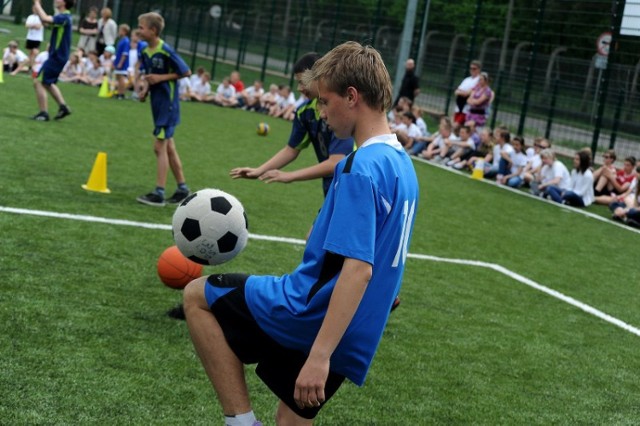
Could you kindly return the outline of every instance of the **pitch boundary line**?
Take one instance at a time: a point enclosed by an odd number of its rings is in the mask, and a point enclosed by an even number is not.
[[[622,321],[578,300],[536,282],[497,264],[482,261],[448,258],[429,255],[409,253],[408,258],[438,262],[486,268],[504,275],[514,280],[577,308],[585,312],[635,335],[640,337],[640,329]],[[0,212],[80,221],[122,226],[129,226],[148,229],[165,230],[171,230],[171,225],[116,219],[112,219],[94,216],[63,213],[0,206]],[[250,233],[248,237],[252,239],[300,245],[304,245],[306,240],[291,238],[270,236]]]
[[[633,228],[624,224],[582,209],[554,202],[554,201],[536,196],[518,189],[512,188],[507,185],[498,185],[495,181],[484,179],[476,181],[486,184],[494,186],[521,196],[527,197],[542,202],[548,203],[565,210],[566,211],[582,215],[610,225],[619,227],[628,231],[640,234],[640,229]],[[435,163],[419,157],[411,156],[412,160],[456,174],[460,176],[471,178],[469,174],[441,164]]]

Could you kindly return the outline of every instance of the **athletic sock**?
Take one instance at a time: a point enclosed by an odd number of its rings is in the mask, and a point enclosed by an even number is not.
[[[253,426],[257,419],[252,410],[250,412],[233,416],[225,415],[225,426]]]
[[[166,190],[162,187],[156,187],[154,191],[157,194],[163,197],[164,197],[165,191]]]
[[[180,183],[178,183],[177,188],[182,191],[189,191],[189,189],[186,183],[184,182]]]

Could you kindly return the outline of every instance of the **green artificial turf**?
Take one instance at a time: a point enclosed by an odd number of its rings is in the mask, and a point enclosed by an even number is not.
[[[181,292],[164,287],[156,276],[156,258],[173,241],[168,230],[76,220],[78,215],[165,225],[171,222],[173,208],[152,208],[136,203],[135,198],[153,188],[155,175],[150,104],[98,98],[96,89],[66,83],[60,86],[74,114],[60,122],[37,123],[27,118],[38,111],[30,80],[25,76],[5,77],[0,89],[0,208],[0,286],[0,324],[0,418],[3,424],[222,424],[222,413],[191,344],[185,323],[168,318],[164,313],[180,301]],[[640,236],[633,231],[420,162],[414,162],[422,192],[399,308],[393,313],[364,387],[345,385],[318,418],[318,425],[491,424],[638,424],[637,379],[640,337],[492,269],[425,260],[420,255],[489,262],[575,299],[634,326],[640,326],[638,303],[640,280],[636,251]],[[244,204],[253,234],[303,239],[323,199],[320,181],[279,184],[229,179],[229,169],[238,166],[257,166],[280,149],[287,141],[291,123],[253,113],[185,102],[175,140],[192,190],[215,186],[233,194]],[[245,251],[229,263],[205,272],[290,273],[301,257],[303,246],[251,239]],[[247,366],[249,384],[256,413],[267,424],[273,424],[276,400]],[[98,151],[108,153],[108,195],[83,190]],[[13,213],[8,208],[76,215],[62,218]],[[306,149],[292,168],[315,164],[314,152]],[[266,120],[272,129],[266,138],[256,135],[256,124]]]

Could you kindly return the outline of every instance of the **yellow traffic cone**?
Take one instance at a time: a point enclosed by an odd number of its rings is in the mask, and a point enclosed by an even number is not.
[[[484,178],[484,161],[482,160],[477,160],[473,169],[472,172],[471,178],[481,180]]]
[[[98,96],[102,98],[107,98],[111,97],[111,94],[109,85],[109,81],[107,76],[104,76],[102,84],[101,84]]]
[[[1,67],[0,65],[0,83],[4,83],[3,78],[3,71],[4,65],[3,63]]]
[[[108,193],[112,192],[107,188],[107,154],[104,152],[99,152],[94,163],[91,173],[88,180],[87,184],[81,186],[86,190],[104,193]]]

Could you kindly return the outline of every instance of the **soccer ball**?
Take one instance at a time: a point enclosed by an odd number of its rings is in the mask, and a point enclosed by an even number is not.
[[[269,126],[267,123],[263,122],[262,122],[258,124],[257,129],[257,134],[261,136],[265,136],[268,134],[269,130]]]
[[[184,256],[195,262],[206,265],[216,265],[224,263],[232,259],[240,253],[246,245],[248,238],[248,223],[243,206],[234,196],[217,189],[202,189],[189,196],[179,205],[174,213],[172,221],[172,230],[175,243]]]

